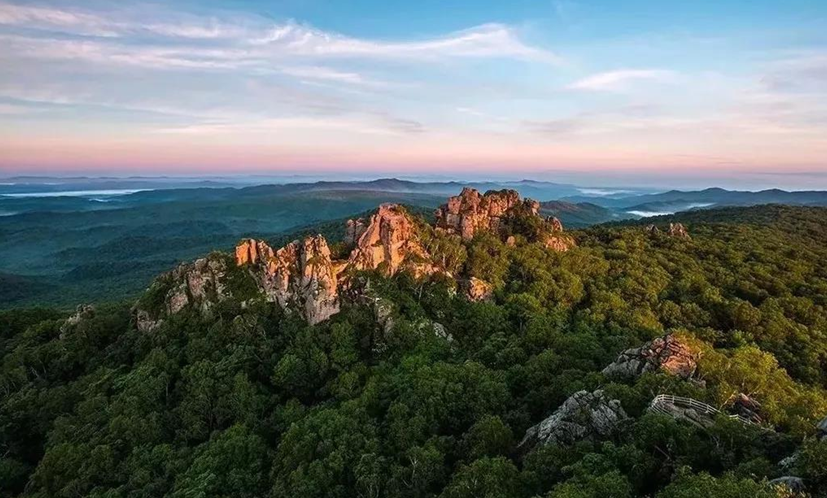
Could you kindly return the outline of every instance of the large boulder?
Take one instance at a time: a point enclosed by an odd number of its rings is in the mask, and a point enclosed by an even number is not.
[[[614,434],[622,422],[628,418],[619,401],[608,397],[601,389],[593,392],[583,391],[577,392],[570,397],[550,416],[538,424],[528,429],[519,446],[524,450],[528,450],[538,445],[559,444],[571,444],[586,439],[599,439],[608,437]]]
[[[634,348],[623,351],[614,362],[603,369],[603,374],[610,377],[631,379],[637,377],[646,372],[662,371],[688,380],[696,371],[698,358],[696,353],[684,342],[674,335],[665,335],[647,343],[638,348]]]

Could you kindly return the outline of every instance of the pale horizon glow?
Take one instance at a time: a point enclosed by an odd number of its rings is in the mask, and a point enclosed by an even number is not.
[[[677,5],[644,0],[619,7],[612,1],[497,2],[461,0],[452,9],[374,0],[266,3],[255,0],[108,4],[91,0],[0,2],[0,177],[21,174],[213,174],[362,173],[376,176],[449,174],[550,177],[600,178],[589,185],[691,182],[700,185],[778,185],[793,188],[827,188],[827,5],[815,1],[686,3]]]

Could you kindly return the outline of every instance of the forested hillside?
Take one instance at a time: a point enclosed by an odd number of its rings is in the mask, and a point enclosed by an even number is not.
[[[354,266],[342,291],[339,312],[312,326],[298,313],[254,296],[256,273],[243,258],[215,254],[209,261],[227,265],[223,298],[200,302],[188,291],[189,305],[169,307],[174,275],[164,277],[140,301],[83,308],[71,317],[45,308],[0,312],[0,496],[103,496],[444,497],[785,497],[803,489],[812,496],[827,496],[827,439],[817,425],[827,412],[827,209],[766,206],[693,212],[654,221],[657,231],[637,222],[564,232],[520,203],[495,231],[453,234],[448,214],[433,227],[419,213],[408,214],[416,231],[416,266],[440,269],[421,273]],[[648,410],[659,394],[687,397],[720,411],[707,413],[680,409]],[[139,332],[137,310],[167,306],[162,319]],[[462,283],[482,281],[488,288],[484,296],[467,292]],[[347,253],[348,241],[331,240],[331,259]],[[684,223],[691,237],[670,235],[668,223]],[[329,235],[353,236],[330,228]],[[769,482],[784,476],[787,486]]]

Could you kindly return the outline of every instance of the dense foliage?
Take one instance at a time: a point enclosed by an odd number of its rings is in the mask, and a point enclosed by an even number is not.
[[[129,304],[99,307],[93,316],[68,327],[61,316],[46,309],[0,313],[0,496],[277,496],[612,497],[779,496],[766,482],[781,475],[802,476],[813,496],[827,496],[827,442],[815,439],[815,423],[827,414],[827,266],[827,210],[769,207],[689,215],[692,240],[649,234],[637,226],[598,227],[576,233],[579,248],[556,254],[520,236],[513,248],[484,233],[466,245],[431,233],[425,243],[456,272],[486,279],[497,286],[493,302],[471,303],[454,292],[455,281],[442,277],[420,282],[404,274],[388,280],[371,275],[372,291],[393,304],[396,326],[383,332],[369,306],[351,304],[331,320],[313,327],[270,306],[222,302],[209,319],[193,311],[180,312],[151,334],[135,331]],[[632,419],[614,438],[518,451],[525,429],[547,417],[573,392],[601,387],[620,401]],[[682,334],[703,351],[699,374],[704,382],[689,382],[661,373],[648,373],[630,382],[610,381],[599,372],[621,351],[667,332]],[[684,394],[719,407],[739,391],[757,398],[773,431],[763,430],[722,417],[708,430],[645,410],[657,393]],[[454,339],[450,342],[418,326],[425,319],[441,323]],[[792,467],[782,468],[779,461],[796,454]]]

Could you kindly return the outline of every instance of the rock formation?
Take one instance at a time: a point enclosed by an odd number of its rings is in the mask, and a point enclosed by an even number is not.
[[[360,219],[349,219],[346,223],[345,235],[343,241],[347,246],[354,246],[367,228],[363,219],[359,218]]]
[[[156,279],[146,293],[152,295],[160,295],[160,302],[147,306],[140,301],[133,310],[138,330],[145,332],[151,331],[161,324],[166,316],[177,313],[189,305],[195,306],[203,313],[208,312],[213,305],[226,297],[224,285],[224,278],[226,271],[226,264],[224,260],[217,258],[210,257],[199,259],[192,263],[185,263]]]
[[[587,391],[579,391],[570,397],[550,416],[538,424],[528,429],[519,446],[522,450],[529,450],[537,445],[560,444],[571,444],[586,439],[598,439],[611,436],[617,429],[620,423],[628,418],[619,401],[610,398],[601,390],[597,390],[591,393]]]
[[[547,219],[547,222],[551,225],[552,231],[557,232],[562,232],[564,231],[562,223],[559,218],[555,217],[552,216]]]
[[[680,223],[670,223],[668,234],[673,237],[689,239],[690,237],[688,232],[686,228]]]
[[[487,282],[481,279],[472,276],[471,278],[461,284],[464,288],[466,297],[470,300],[477,302],[487,300],[491,298],[493,291],[492,286]]]
[[[553,234],[546,237],[544,244],[545,244],[546,248],[559,252],[563,252],[567,251],[572,248],[576,245],[574,239],[566,235]]]
[[[437,268],[429,262],[430,257],[420,243],[416,232],[414,223],[402,207],[394,204],[382,204],[366,226],[362,220],[352,220],[348,222],[346,237],[353,235],[355,246],[348,259],[347,266],[357,270],[372,270],[382,267],[386,274],[393,275],[405,266],[410,269],[417,275],[433,273]]]
[[[660,232],[659,228],[655,225],[654,224],[650,224],[645,227],[645,231],[651,234],[659,234]]]
[[[527,199],[523,201],[515,190],[490,191],[482,195],[475,189],[467,187],[462,190],[461,195],[451,197],[446,204],[436,210],[436,227],[449,233],[459,234],[465,240],[470,240],[479,231],[500,232],[504,218],[511,214],[512,210],[519,207],[524,207],[531,215],[538,215],[539,209],[539,202]]]
[[[237,266],[251,265],[259,285],[268,301],[274,302],[286,310],[298,310],[311,325],[325,320],[339,311],[337,271],[331,258],[331,254],[325,238],[318,235],[299,241],[293,241],[275,252],[264,242],[251,240],[242,242],[236,249],[236,262]]]
[[[83,321],[93,318],[95,315],[95,307],[91,305],[80,305],[76,308],[76,312],[64,321],[60,328],[60,333],[59,338],[64,339],[71,328],[76,326]]]
[[[347,288],[354,271],[378,270],[390,276],[406,269],[418,277],[442,271],[420,241],[416,223],[400,205],[383,203],[368,220],[361,219],[349,220],[345,228],[344,243],[352,248],[347,259],[333,260],[326,240],[320,235],[291,242],[277,251],[263,241],[248,239],[241,241],[235,249],[235,267],[242,269],[240,274],[227,266],[230,260],[220,256],[201,259],[191,264],[184,264],[157,280],[133,310],[138,330],[149,331],[157,327],[167,316],[175,314],[188,307],[193,307],[205,313],[215,304],[231,296],[233,291],[245,296],[233,295],[244,306],[252,299],[261,298],[277,304],[287,311],[298,311],[311,325],[323,321],[340,311],[340,288]],[[538,216],[539,202],[523,199],[512,189],[483,194],[466,187],[459,196],[452,197],[437,213],[437,229],[458,234],[467,240],[480,230],[502,234],[506,221],[515,216]],[[562,223],[552,217],[538,233],[549,234],[545,244],[553,250],[564,251],[574,245],[574,239],[562,233]],[[467,296],[473,300],[488,299],[492,290],[490,284],[472,277],[467,288]],[[231,285],[236,278],[250,281]]]
[[[220,300],[225,296],[223,278],[226,271],[226,266],[224,262],[216,259],[208,258],[197,259],[194,263],[180,265],[172,272],[171,277],[176,284],[167,294],[168,313],[173,315],[191,303],[200,307],[202,311],[206,311],[213,305],[216,300]]]
[[[629,349],[621,353],[616,360],[603,370],[603,374],[610,377],[634,378],[646,372],[661,371],[687,379],[693,375],[697,367],[697,356],[684,342],[672,335],[666,335],[647,343],[640,347]]]

